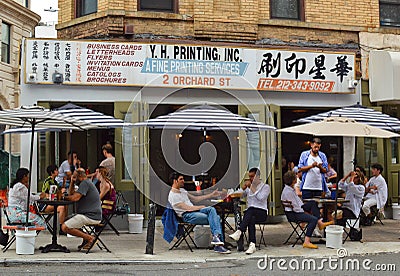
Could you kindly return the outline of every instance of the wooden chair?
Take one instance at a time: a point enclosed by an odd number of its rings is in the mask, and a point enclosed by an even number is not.
[[[111,217],[112,217],[114,213],[110,211],[109,215],[105,216],[103,214],[101,222],[98,224],[94,224],[86,225],[82,228],[90,235],[94,235],[95,237],[94,241],[93,242],[90,247],[86,249],[86,253],[87,255],[96,243],[101,250],[105,249],[107,252],[112,253],[101,239],[100,236],[105,228],[109,225]],[[115,202],[110,200],[103,200],[101,206],[103,211],[105,209],[108,210],[115,210]]]
[[[304,242],[303,236],[305,236],[305,233],[308,226],[307,222],[300,221],[298,220],[294,220],[289,216],[287,211],[285,211],[285,216],[286,214],[287,219],[293,230],[289,236],[283,244],[287,244],[293,235],[297,236],[295,241],[292,246],[293,248],[297,243],[299,241]],[[293,209],[293,206],[291,201],[285,200],[287,201],[281,201],[282,204],[285,209],[285,207]],[[300,225],[304,223],[306,223],[305,224],[304,228]]]

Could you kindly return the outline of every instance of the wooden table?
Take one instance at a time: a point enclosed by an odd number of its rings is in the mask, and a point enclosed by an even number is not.
[[[337,200],[328,198],[312,198],[310,199],[304,199],[303,201],[305,202],[310,201],[314,201],[318,204],[322,204],[323,206],[323,217],[324,221],[327,221],[328,211],[328,207],[327,209],[326,205],[338,203],[344,203],[349,202],[351,201],[344,198],[337,198]]]
[[[38,203],[43,203],[52,206],[54,206],[53,223],[52,243],[45,246],[39,247],[42,253],[47,253],[51,251],[60,252],[70,253],[70,250],[63,246],[57,243],[57,232],[58,234],[57,227],[57,207],[59,206],[72,204],[73,202],[72,201],[58,200],[37,200]]]

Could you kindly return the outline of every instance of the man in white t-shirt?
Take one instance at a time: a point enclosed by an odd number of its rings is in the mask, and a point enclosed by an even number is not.
[[[70,179],[73,172],[74,171],[70,171],[72,166],[75,170],[77,164],[81,162],[78,160],[77,153],[75,152],[68,152],[67,159],[62,162],[58,169],[58,176],[54,180],[58,183],[59,187],[62,187],[64,181],[64,177],[66,177],[66,184],[65,188],[68,188],[69,186]]]
[[[189,193],[184,189],[184,176],[176,172],[173,172],[170,176],[170,180],[172,184],[172,187],[168,197],[168,201],[171,206],[179,217],[182,217],[183,221],[192,224],[209,225],[213,236],[211,244],[215,245],[214,250],[217,253],[226,254],[231,252],[224,247],[224,242],[220,240],[222,239],[222,232],[220,218],[214,207],[207,207],[203,205],[194,206],[191,200],[197,202],[215,197],[220,194],[217,190],[209,194],[196,196]]]
[[[381,174],[383,170],[383,166],[379,164],[371,164],[371,170],[372,176],[366,185],[366,198],[367,198],[362,207],[362,211],[369,220],[367,220],[366,225],[371,225],[371,206],[377,206],[378,211],[383,211],[385,205],[387,200],[388,194],[387,184],[385,180]]]
[[[302,181],[301,185],[302,197],[303,199],[307,199],[312,198],[316,196],[321,196],[322,192],[327,192],[328,190],[325,179],[325,173],[327,172],[328,164],[326,155],[320,151],[321,143],[321,139],[314,137],[311,143],[311,149],[303,152],[300,157],[298,167],[300,172],[302,172]]]
[[[106,144],[102,146],[102,152],[105,158],[100,164],[99,166],[102,166],[106,168],[107,170],[107,175],[110,180],[114,185],[115,183],[115,158],[112,153],[112,151],[113,149],[111,144],[110,143],[106,143]]]

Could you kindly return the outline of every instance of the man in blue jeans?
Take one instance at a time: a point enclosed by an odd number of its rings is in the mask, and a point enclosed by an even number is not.
[[[192,224],[207,225],[209,224],[213,236],[211,244],[215,245],[214,250],[216,253],[227,254],[231,252],[224,247],[224,242],[221,240],[222,234],[220,218],[214,207],[207,207],[203,205],[194,206],[191,200],[197,202],[215,197],[220,194],[217,190],[212,193],[205,195],[198,195],[198,196],[190,194],[184,189],[184,176],[176,172],[173,172],[170,176],[170,181],[172,184],[171,191],[169,192],[168,201],[178,216],[182,217],[183,221]]]

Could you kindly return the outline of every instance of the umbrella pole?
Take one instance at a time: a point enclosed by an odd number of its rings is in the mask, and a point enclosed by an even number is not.
[[[29,170],[29,174],[28,193],[27,201],[26,216],[26,220],[25,222],[26,226],[29,226],[29,220],[30,194],[30,190],[32,177],[32,173],[33,155],[34,137],[35,132],[34,131],[35,129],[36,119],[33,119],[32,125],[31,138],[30,153]]]
[[[334,223],[336,226],[337,222],[337,206],[338,202],[337,201],[338,197],[338,193],[339,177],[337,177],[335,192],[335,210]],[[339,137],[338,142],[338,151],[337,166],[337,170],[338,168],[337,175],[339,172],[340,165],[341,150],[341,144],[343,138],[341,137]]]

